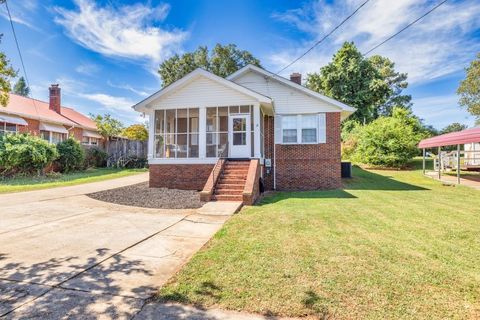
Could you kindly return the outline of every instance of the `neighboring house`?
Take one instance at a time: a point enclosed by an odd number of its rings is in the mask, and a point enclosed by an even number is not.
[[[341,154],[340,127],[341,121],[353,113],[356,109],[301,86],[301,75],[295,72],[289,80],[249,64],[225,79],[201,69],[196,70],[135,105],[134,109],[149,115],[149,142],[150,186],[186,189],[202,189],[206,199],[233,200],[243,199],[245,203],[252,203],[258,194],[258,176],[262,178],[264,188],[268,190],[305,190],[337,188],[341,186]]]
[[[7,132],[13,133],[20,132],[27,132],[39,136],[52,143],[57,143],[65,140],[68,136],[72,136],[86,145],[101,145],[103,140],[102,136],[98,132],[94,121],[71,108],[61,106],[61,94],[60,87],[56,84],[50,86],[49,91],[49,103],[31,98],[13,94],[9,94],[9,101],[7,107],[0,107],[0,134]]]

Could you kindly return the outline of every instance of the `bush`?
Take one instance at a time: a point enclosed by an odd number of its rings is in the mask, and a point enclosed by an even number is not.
[[[0,137],[0,168],[2,168],[3,174],[30,173],[38,173],[43,170],[58,157],[56,146],[38,137],[27,134],[16,134],[18,135],[8,134]]]
[[[83,169],[85,157],[85,153],[82,147],[78,141],[73,138],[69,138],[64,141],[57,144],[57,148],[59,155],[57,162],[60,166],[62,172],[69,172],[75,170]]]
[[[106,167],[107,163],[108,154],[104,151],[99,148],[95,147],[91,147],[86,149],[85,154],[85,166],[86,168],[93,167]]]
[[[355,149],[352,154],[351,159],[356,162],[378,166],[397,167],[403,167],[417,154],[418,150],[417,145],[424,136],[423,132],[418,129],[421,127],[418,119],[410,115],[406,110],[395,108],[391,117],[380,117],[369,124],[356,131],[355,139],[357,139]]]

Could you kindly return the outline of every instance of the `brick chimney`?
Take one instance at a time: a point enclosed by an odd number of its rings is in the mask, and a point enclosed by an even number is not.
[[[300,85],[301,85],[301,83],[302,75],[299,73],[295,72],[290,75],[290,80]]]
[[[49,109],[54,111],[60,114],[61,112],[61,95],[60,88],[58,84],[52,84],[49,88]]]

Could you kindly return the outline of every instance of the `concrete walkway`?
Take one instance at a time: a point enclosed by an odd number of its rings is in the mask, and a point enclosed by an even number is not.
[[[84,195],[88,193],[143,182],[148,177],[145,173],[123,178],[75,186],[0,195],[0,315],[10,319],[24,318],[45,319],[73,318],[84,319],[138,318],[149,319],[222,319],[231,318],[232,313],[220,311],[203,311],[184,306],[169,304],[147,304],[148,298],[178,270],[200,249],[239,207],[238,203],[215,203],[198,210],[170,210],[150,209],[117,205],[98,201]]]

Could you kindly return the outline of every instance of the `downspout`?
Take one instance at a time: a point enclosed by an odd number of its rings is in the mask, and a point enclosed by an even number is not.
[[[275,129],[275,112],[274,101],[272,100],[273,117],[274,123],[274,128],[271,128],[274,130],[273,135],[273,166],[274,174],[273,181],[274,179],[273,187],[275,191],[276,189],[276,148]]]

